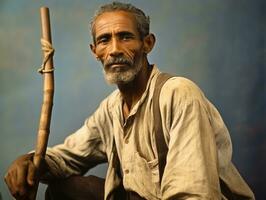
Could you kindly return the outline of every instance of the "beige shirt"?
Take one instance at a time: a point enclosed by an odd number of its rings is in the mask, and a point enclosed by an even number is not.
[[[120,161],[124,187],[128,190],[134,191],[143,197],[150,200],[165,199],[226,199],[221,193],[219,178],[223,180],[234,192],[248,196],[248,199],[255,199],[252,192],[237,171],[231,161],[232,149],[230,137],[227,129],[217,110],[205,97],[199,88],[190,80],[180,77],[174,77],[168,80],[162,88],[159,101],[164,137],[169,149],[163,178],[160,187],[156,144],[154,133],[153,114],[152,110],[153,104],[152,98],[156,79],[159,73],[158,67],[154,66],[146,89],[138,103],[133,107],[127,119],[123,120],[122,107],[122,98],[120,92],[116,90],[102,102],[94,114],[86,120],[83,126],[73,134],[67,137],[64,143],[47,150],[47,160],[53,176],[64,177],[74,174],[83,174],[89,169],[100,163],[109,162],[105,185],[105,199],[109,199],[109,195],[112,190],[119,182],[119,178],[116,173],[117,164],[116,150]]]

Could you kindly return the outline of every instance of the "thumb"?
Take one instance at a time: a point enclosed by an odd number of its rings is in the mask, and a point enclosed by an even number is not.
[[[33,186],[35,184],[37,173],[36,167],[34,166],[33,162],[30,162],[28,167],[27,180],[28,184],[31,186]]]

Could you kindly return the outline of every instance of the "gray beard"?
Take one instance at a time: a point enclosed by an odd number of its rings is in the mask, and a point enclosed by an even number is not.
[[[141,65],[139,64],[134,68],[130,68],[129,70],[120,72],[113,72],[107,71],[103,69],[104,76],[107,83],[110,84],[125,84],[129,83],[134,80],[136,76],[139,72],[141,69]]]

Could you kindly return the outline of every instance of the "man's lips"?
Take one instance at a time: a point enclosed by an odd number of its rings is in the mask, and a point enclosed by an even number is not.
[[[129,65],[126,63],[114,63],[109,66],[113,67],[123,67]]]
[[[123,71],[128,68],[129,64],[127,63],[111,63],[113,64],[109,64],[108,67],[113,70],[118,71]]]

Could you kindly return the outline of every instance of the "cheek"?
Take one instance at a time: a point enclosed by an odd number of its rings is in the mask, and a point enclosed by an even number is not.
[[[125,48],[124,52],[126,56],[133,60],[135,60],[139,58],[143,54],[143,50],[142,45],[137,45],[139,46],[130,47],[132,48],[128,47],[130,48]]]
[[[99,59],[102,60],[105,56],[106,52],[106,48],[102,47],[97,47],[95,52]]]

